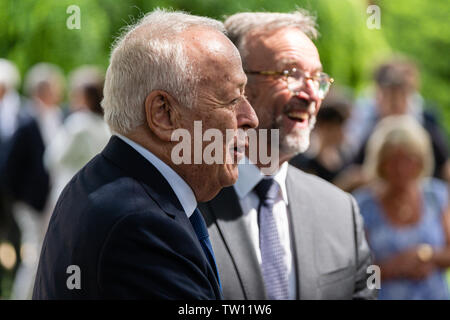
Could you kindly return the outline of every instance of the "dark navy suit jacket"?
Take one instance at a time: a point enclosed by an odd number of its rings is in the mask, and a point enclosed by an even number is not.
[[[45,145],[36,119],[28,108],[23,108],[19,114],[18,119],[19,124],[17,129],[11,138],[1,147],[0,162],[0,184],[13,200],[26,203],[35,209],[37,213],[41,213],[45,207],[50,188],[49,176],[44,164],[43,158],[45,149]]]
[[[32,299],[221,299],[222,295],[214,273],[203,251],[192,226],[175,194],[168,183],[155,167],[120,138],[113,136],[104,150],[75,175],[62,192],[54,210],[43,245]],[[67,270],[72,265],[79,267],[81,289],[73,288],[75,271]]]

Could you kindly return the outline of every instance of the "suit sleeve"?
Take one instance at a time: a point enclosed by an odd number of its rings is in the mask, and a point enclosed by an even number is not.
[[[45,148],[37,123],[34,121],[30,121],[18,129],[9,142],[7,150],[2,161],[1,167],[0,177],[3,181],[5,189],[17,200],[23,201],[35,209],[38,213],[42,213],[45,207],[50,187],[49,177],[43,163],[43,156]]]
[[[367,271],[368,266],[372,265],[373,259],[365,235],[363,221],[362,217],[360,213],[359,208],[353,196],[350,195],[352,204],[353,212],[354,228],[356,247],[356,253],[357,269],[355,287],[354,293],[352,298],[356,300],[365,299],[363,300],[376,299],[377,295],[377,290],[373,289],[369,289],[367,285],[367,280],[370,275]]]
[[[101,294],[107,299],[215,299],[214,292],[212,287],[202,268],[201,261],[196,253],[196,248],[188,232],[171,218],[148,214],[130,214],[117,223],[106,240],[100,256],[98,268],[98,278]]]

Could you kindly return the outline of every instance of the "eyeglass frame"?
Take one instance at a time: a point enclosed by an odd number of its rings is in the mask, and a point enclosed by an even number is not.
[[[257,71],[245,70],[244,72],[247,74],[257,75],[270,76],[281,76],[285,77],[286,83],[292,72],[298,71],[302,73],[305,80],[305,81],[310,80],[317,81],[317,72],[316,74],[312,76],[308,76],[304,71],[295,67],[294,67],[289,70],[277,71]],[[322,99],[325,98],[325,97],[328,92],[331,85],[334,81],[334,79],[328,75],[329,74],[323,72],[319,72],[318,74],[326,76],[326,80],[329,84],[328,88],[323,97],[319,97]],[[319,89],[320,87],[320,82],[319,84]],[[288,90],[292,92],[289,88]]]

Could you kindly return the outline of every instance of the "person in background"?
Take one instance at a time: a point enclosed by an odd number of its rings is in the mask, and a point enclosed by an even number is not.
[[[450,182],[450,166],[448,144],[447,140],[439,123],[435,115],[430,108],[425,107],[425,102],[418,92],[419,84],[419,73],[415,64],[409,60],[397,58],[380,65],[375,72],[374,77],[376,84],[376,89],[375,98],[363,107],[374,111],[368,113],[366,120],[356,119],[360,128],[365,129],[360,134],[350,131],[347,134],[347,138],[352,139],[358,138],[362,140],[359,145],[358,150],[352,161],[354,165],[347,168],[339,177],[337,185],[343,189],[350,191],[366,182],[366,178],[361,170],[361,166],[364,161],[366,146],[367,141],[375,126],[380,120],[391,115],[410,115],[417,119],[417,120],[429,134],[431,139],[434,162],[434,167],[433,176]],[[349,129],[355,129],[355,120],[351,119]],[[356,115],[362,106],[354,109]]]
[[[432,157],[430,137],[420,124],[410,115],[388,116],[378,124],[368,142],[364,168],[366,176],[371,179],[369,184],[355,191],[354,195],[362,211],[368,242],[374,256],[375,264],[381,268],[381,288],[379,294],[380,299],[450,299],[444,272],[450,265],[450,225],[449,192],[447,184],[440,180],[431,177],[434,163]]]
[[[5,164],[7,152],[11,139],[17,128],[20,108],[22,102],[17,90],[20,83],[20,76],[16,66],[12,62],[5,59],[0,59],[0,251],[5,252],[5,247],[11,254],[4,258],[4,254],[0,255],[0,299],[2,296],[2,282],[6,270],[12,270],[13,276],[17,270],[17,267],[20,261],[20,231],[14,218],[12,212],[12,202],[6,191],[5,180]]]
[[[20,82],[20,76],[16,66],[11,62],[5,59],[0,59],[0,146],[8,140],[14,133],[17,128],[18,122],[18,116],[21,104],[21,99],[17,91],[17,88]]]
[[[34,273],[36,266],[44,225],[44,219],[47,201],[50,189],[49,175],[44,165],[44,153],[46,146],[50,144],[62,124],[63,116],[60,106],[63,96],[65,79],[61,70],[57,66],[46,63],[39,63],[31,68],[25,77],[24,90],[30,99],[20,111],[18,127],[12,138],[7,151],[4,169],[4,181],[8,193],[14,202],[13,207],[13,213],[22,234],[21,245],[21,255],[22,261],[14,281],[12,292],[12,299],[24,299],[29,298],[32,290]]]
[[[374,71],[373,76],[375,87],[373,91],[371,87],[355,100],[355,106],[352,110],[346,126],[346,142],[350,149],[351,155],[355,157],[367,141],[377,122],[383,114],[388,115],[389,109],[387,107],[390,103],[383,98],[383,89],[388,83],[379,77],[389,69],[390,77],[397,77],[396,84],[405,83],[404,87],[407,86],[409,91],[406,103],[402,103],[397,109],[414,117],[420,122],[423,120],[422,115],[424,107],[424,100],[418,91],[419,83],[419,76],[418,71],[414,63],[405,58],[396,56],[378,65]],[[385,84],[377,83],[381,80]],[[401,75],[395,75],[400,71]]]
[[[50,144],[46,149],[44,156],[44,162],[50,174],[51,184],[51,192],[47,212],[51,213],[63,188],[75,174],[79,170],[92,158],[103,149],[110,137],[110,131],[103,119],[103,110],[101,106],[101,101],[103,98],[103,90],[104,76],[100,69],[94,66],[82,66],[75,70],[69,77],[69,90],[70,108],[72,112],[65,120],[63,125],[59,130]]]
[[[344,128],[352,106],[350,97],[348,98],[343,89],[337,89],[337,87],[332,87],[326,98],[325,98],[317,115],[317,121],[314,129],[311,134],[311,144],[308,150],[304,153],[296,156],[290,160],[290,164],[304,171],[318,176],[332,183],[336,177],[349,163],[349,159],[344,149]]]

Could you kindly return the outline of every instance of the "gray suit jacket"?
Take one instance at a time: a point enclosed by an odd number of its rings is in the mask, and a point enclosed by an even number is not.
[[[368,277],[367,268],[372,262],[370,251],[365,238],[362,219],[355,201],[353,197],[320,178],[303,172],[289,165],[286,182],[289,205],[288,210],[296,270],[297,288],[297,299],[370,299],[375,297],[375,291],[367,288],[366,281]],[[221,279],[225,299],[267,299],[260,267],[247,230],[242,218],[243,213],[237,196],[233,187],[224,188],[211,202],[199,204],[207,224]]]

